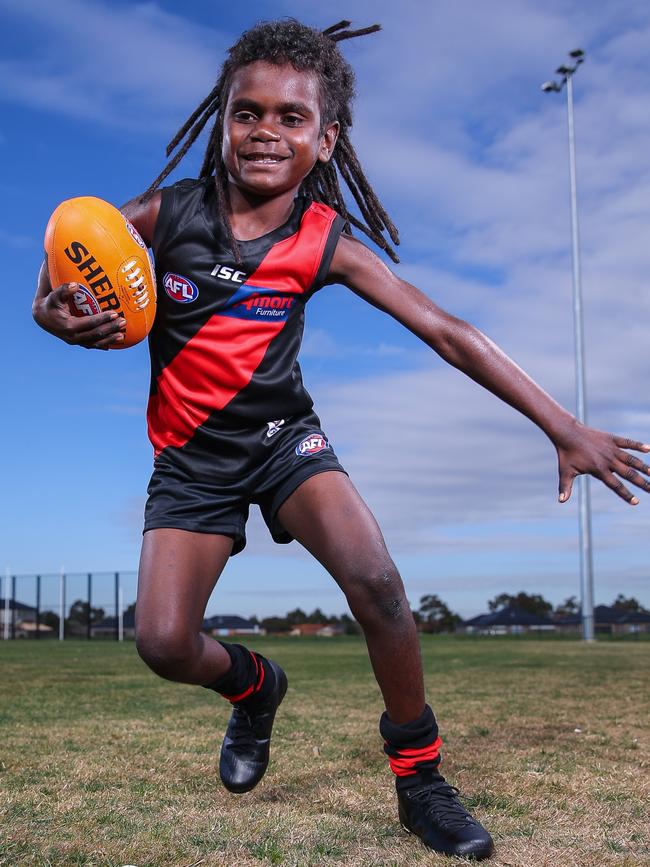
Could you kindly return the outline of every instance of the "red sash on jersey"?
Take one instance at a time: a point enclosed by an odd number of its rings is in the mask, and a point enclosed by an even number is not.
[[[251,380],[272,341],[284,327],[288,317],[255,320],[228,315],[214,314],[162,371],[157,378],[155,391],[150,397],[147,413],[149,436],[157,455],[168,446],[181,446],[187,443],[213,412],[223,409]],[[311,203],[303,215],[298,232],[275,244],[243,286],[257,287],[256,295],[281,293],[297,298],[306,294],[311,288],[318,271],[336,212],[321,203]]]

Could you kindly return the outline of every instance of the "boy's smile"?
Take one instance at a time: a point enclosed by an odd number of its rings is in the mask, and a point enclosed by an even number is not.
[[[233,76],[225,109],[222,157],[228,173],[229,182],[243,191],[266,198],[290,194],[291,200],[317,161],[327,162],[331,156],[338,132],[338,124],[334,122],[321,131],[320,102],[320,86],[317,76],[312,72],[296,70],[291,64],[279,65],[258,61],[236,69]]]

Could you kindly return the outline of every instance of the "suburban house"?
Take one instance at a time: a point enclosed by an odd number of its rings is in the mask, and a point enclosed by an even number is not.
[[[13,599],[7,599],[0,598],[0,625],[4,628],[5,623],[12,624],[12,622],[28,622],[35,623],[36,619],[36,608],[25,604]]]
[[[650,632],[650,613],[629,611],[621,608],[599,605],[594,608],[594,626],[596,634],[621,635]],[[572,633],[580,631],[582,626],[581,614],[577,614],[557,620],[556,625],[560,633]]]
[[[53,633],[52,628],[41,623],[37,625],[36,621],[37,609],[13,599],[6,600],[0,597],[0,639],[7,634],[11,637],[20,638],[37,637],[44,637]]]
[[[36,624],[36,622],[22,620],[16,624],[14,638],[42,638],[54,635],[55,631],[51,626],[42,623]]]
[[[289,636],[307,636],[330,637],[343,634],[343,628],[337,625],[318,623],[304,623],[294,625],[289,632]]]
[[[262,635],[266,634],[266,630],[262,629],[259,625],[239,616],[233,615],[217,615],[203,620],[202,626],[202,630],[214,636],[252,635]]]
[[[460,624],[457,631],[463,632],[467,634],[490,635],[501,635],[531,633],[551,633],[556,631],[556,625],[550,618],[543,615],[533,614],[514,606],[505,606],[497,611],[479,615]]]

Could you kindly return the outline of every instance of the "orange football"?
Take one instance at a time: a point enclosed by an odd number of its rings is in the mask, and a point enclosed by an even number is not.
[[[70,301],[71,312],[77,316],[91,315],[102,312],[115,311],[126,319],[125,340],[110,348],[125,348],[138,343],[146,337],[153,324],[156,311],[156,282],[152,264],[144,242],[134,227],[120,211],[106,201],[93,197],[77,197],[62,202],[51,215],[45,232],[45,250],[50,281],[53,287],[72,282],[79,284],[79,290]]]

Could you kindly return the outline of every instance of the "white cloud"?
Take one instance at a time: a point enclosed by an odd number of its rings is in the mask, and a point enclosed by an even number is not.
[[[229,38],[215,28],[197,26],[181,15],[166,12],[155,3],[135,3],[127,7],[94,0],[63,0],[54,4],[41,0],[2,0],[4,16],[30,28],[32,39],[21,43],[21,53],[0,62],[0,98],[39,109],[71,116],[89,123],[107,123],[121,128],[131,136],[149,136],[152,129],[169,131],[173,122],[184,119],[213,86]]]

